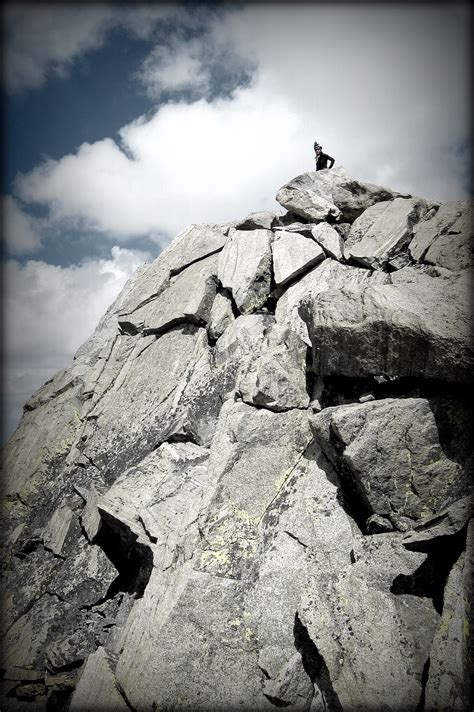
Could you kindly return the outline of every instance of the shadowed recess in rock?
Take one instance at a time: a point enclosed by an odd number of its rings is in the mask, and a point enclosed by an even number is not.
[[[62,690],[56,690],[50,693],[47,700],[46,705],[46,712],[64,712],[68,709],[73,690],[73,688]]]
[[[293,630],[295,647],[301,656],[303,667],[310,679],[312,683],[318,687],[323,697],[325,709],[329,712],[344,712],[339,699],[332,685],[329,671],[326,664],[317,647],[309,635],[307,629],[301,621],[296,611],[294,621],[294,626]]]
[[[425,707],[426,687],[428,680],[429,676],[430,662],[430,658],[428,658],[425,663],[423,668],[421,684],[422,684],[422,691],[420,696],[420,700],[414,712],[425,712]],[[427,710],[426,712],[431,712]]]
[[[152,551],[146,546],[136,541],[136,536],[118,520],[104,511],[100,511],[101,519],[101,525],[94,542],[102,549],[118,571],[118,576],[111,584],[104,600],[112,598],[119,592],[126,592],[138,598],[142,597],[151,574],[153,563]]]
[[[449,573],[461,554],[465,550],[467,525],[462,530],[451,536],[446,536],[407,546],[412,549],[427,552],[427,557],[419,567],[410,575],[399,574],[393,581],[389,591],[396,595],[407,594],[422,597],[431,598],[436,611],[441,614],[443,610],[444,590]]]

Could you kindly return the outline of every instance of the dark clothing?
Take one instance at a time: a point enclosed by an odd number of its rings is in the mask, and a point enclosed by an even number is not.
[[[334,164],[334,159],[327,154],[322,152],[318,155],[316,155],[316,171],[330,167],[331,169]],[[331,164],[328,166],[328,162]]]

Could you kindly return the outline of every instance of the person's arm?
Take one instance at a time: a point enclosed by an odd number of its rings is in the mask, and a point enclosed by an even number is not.
[[[333,158],[328,155],[327,157],[330,162],[329,168],[332,168],[334,164],[335,161],[334,158]]]

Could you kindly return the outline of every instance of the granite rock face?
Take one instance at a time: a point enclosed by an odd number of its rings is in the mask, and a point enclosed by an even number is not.
[[[274,279],[277,286],[282,286],[308,270],[308,268],[314,266],[323,260],[325,256],[323,249],[312,240],[300,234],[288,231],[281,231],[276,234],[272,247]]]
[[[430,277],[418,280],[373,286],[349,286],[306,295],[299,307],[299,314],[307,324],[313,349],[313,369],[322,375],[343,375],[348,376],[386,374],[391,377],[418,377],[463,382],[469,381],[473,362],[472,329],[473,323],[469,300],[471,277],[470,270],[465,270],[455,282]]]
[[[392,200],[400,195],[386,188],[354,180],[343,168],[329,169],[303,174],[295,178],[280,189],[276,197],[277,201],[289,211],[309,221],[332,221],[352,222],[369,207],[381,201]]]
[[[472,213],[472,205],[468,202],[449,202],[440,206],[438,211],[430,210],[414,228],[414,235],[409,245],[409,251],[412,258],[417,261],[421,260],[456,272],[472,265],[472,240],[473,236]]]
[[[3,588],[1,710],[40,710],[269,710],[279,707],[310,712],[469,710],[469,602],[472,560],[470,490],[472,470],[471,404],[467,394],[473,357],[469,298],[471,217],[469,203],[433,203],[355,180],[339,168],[298,176],[279,191],[277,198],[289,213],[258,212],[226,225],[192,225],[181,233],[154,262],[139,268],[72,362],[27,401],[19,427],[5,447],[2,522]]]
[[[232,233],[224,249],[219,257],[218,272],[218,278],[222,286],[231,290],[233,297],[238,308],[241,313],[250,313],[263,306],[269,294],[271,285],[271,244],[272,234],[270,230],[258,228],[254,230],[237,230]]]
[[[369,207],[354,221],[345,244],[344,251],[346,258],[369,268],[374,268],[385,264],[391,259],[398,257],[410,242],[413,235],[413,228],[427,212],[430,206],[425,201],[418,199],[411,199],[397,198],[393,200],[379,202]]]

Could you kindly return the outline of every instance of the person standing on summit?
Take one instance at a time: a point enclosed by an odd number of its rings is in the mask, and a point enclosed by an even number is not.
[[[324,153],[321,146],[315,141],[314,146],[316,166],[316,171],[321,170],[327,168],[332,168],[334,164],[334,158],[330,157],[329,155]],[[328,162],[331,164],[328,167]]]

